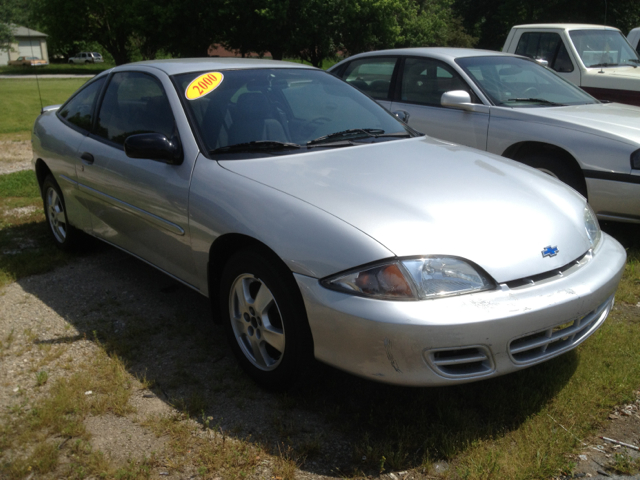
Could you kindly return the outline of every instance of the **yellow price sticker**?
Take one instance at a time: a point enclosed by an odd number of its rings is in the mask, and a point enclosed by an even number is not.
[[[221,72],[210,72],[199,76],[190,83],[185,92],[185,95],[188,100],[194,100],[202,97],[210,93],[220,85],[224,77]]]

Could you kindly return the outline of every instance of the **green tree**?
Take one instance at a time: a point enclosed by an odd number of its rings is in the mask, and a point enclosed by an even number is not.
[[[11,48],[11,45],[14,41],[13,31],[16,26],[28,26],[30,22],[31,1],[27,0],[2,0],[0,3],[0,50],[7,50]]]
[[[75,42],[95,42],[101,45],[113,58],[117,65],[130,62],[129,37],[132,31],[133,21],[133,3],[128,0],[41,0],[36,7],[36,14],[39,21],[44,27],[45,32],[61,43],[68,44]]]
[[[571,0],[550,0],[543,2],[536,0],[455,0],[454,9],[463,19],[465,29],[479,38],[478,47],[500,50],[512,26],[529,23],[584,23],[613,26],[621,29],[625,35],[632,28],[640,26],[640,4],[635,0],[584,0],[576,9],[576,2]]]

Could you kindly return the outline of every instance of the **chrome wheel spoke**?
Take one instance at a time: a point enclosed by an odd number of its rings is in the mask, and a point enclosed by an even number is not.
[[[66,224],[66,217],[65,213],[60,204],[58,204],[54,210],[55,212],[55,216],[56,222]]]
[[[242,315],[239,317],[232,317],[232,319],[234,331],[238,332],[239,337],[240,336],[246,336],[247,332],[247,325],[242,316]]]
[[[274,300],[272,295],[268,288],[263,284],[261,282],[260,288],[257,295],[253,302],[253,305],[256,311],[257,315],[264,316]]]
[[[254,336],[251,336],[250,341],[254,360],[260,367],[269,367],[274,362],[264,349],[264,344]]]
[[[262,329],[262,334],[265,342],[270,345],[276,350],[281,353],[285,352],[284,351],[285,345],[285,339],[284,334],[281,330],[271,327],[264,326],[266,327]]]

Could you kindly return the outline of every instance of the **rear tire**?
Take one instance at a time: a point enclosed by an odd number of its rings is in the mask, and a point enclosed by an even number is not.
[[[303,301],[298,287],[290,271],[277,259],[256,250],[242,250],[233,255],[227,262],[222,275],[219,302],[222,319],[230,345],[240,365],[251,378],[263,388],[275,391],[286,390],[302,379],[313,363],[313,344]]]
[[[80,232],[70,225],[63,195],[59,186],[52,175],[48,175],[43,182],[42,193],[45,214],[49,231],[57,247],[64,251],[71,251],[76,249]]]
[[[563,182],[575,190],[587,199],[587,190],[584,176],[580,168],[570,163],[566,160],[558,156],[549,156],[541,154],[529,154],[531,155],[516,159],[520,162],[537,169]]]

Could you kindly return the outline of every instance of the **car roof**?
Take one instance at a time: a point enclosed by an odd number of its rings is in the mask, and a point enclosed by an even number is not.
[[[603,25],[585,24],[557,23],[548,23],[544,24],[531,24],[517,25],[512,28],[543,28],[554,29],[577,30],[607,30],[620,31],[617,28]]]
[[[362,53],[349,57],[345,60],[370,56],[392,55],[417,56],[423,55],[442,60],[452,60],[457,58],[479,56],[513,56],[515,55],[495,51],[465,48],[443,47],[419,47],[417,48],[409,48],[382,50]]]
[[[272,60],[257,59],[249,58],[235,58],[229,57],[225,58],[213,57],[206,58],[184,59],[173,59],[144,61],[126,64],[115,68],[115,71],[127,69],[127,67],[136,66],[144,66],[156,68],[164,72],[169,75],[209,70],[224,69],[253,69],[276,68],[297,68],[316,69],[313,67],[297,63]]]

